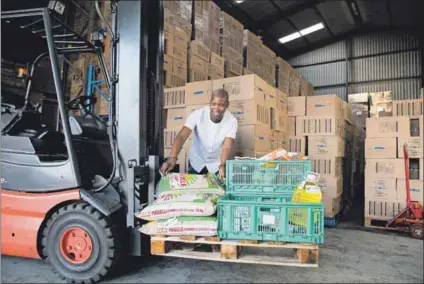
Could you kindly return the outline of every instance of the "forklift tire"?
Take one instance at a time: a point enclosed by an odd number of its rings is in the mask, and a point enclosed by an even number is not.
[[[413,224],[412,226],[411,224],[410,231],[411,237],[417,239],[424,239],[424,225],[422,224]]]
[[[85,203],[75,203],[65,206],[57,210],[46,223],[42,238],[42,251],[46,260],[57,275],[68,282],[77,283],[91,283],[100,281],[114,266],[117,256],[117,243],[119,243],[116,234],[113,230],[113,224],[105,218],[102,214],[89,204]]]

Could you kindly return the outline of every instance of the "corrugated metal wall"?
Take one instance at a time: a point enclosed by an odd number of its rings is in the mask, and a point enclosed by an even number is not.
[[[336,94],[346,100],[349,93],[384,91],[392,91],[395,100],[404,99],[418,98],[420,94],[421,82],[421,55],[418,37],[404,33],[378,33],[359,36],[332,44],[291,59],[288,62],[303,76],[314,85],[315,94]],[[348,75],[348,82],[345,81]]]

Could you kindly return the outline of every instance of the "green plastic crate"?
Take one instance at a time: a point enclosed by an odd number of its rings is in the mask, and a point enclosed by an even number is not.
[[[218,200],[217,212],[218,222],[218,237],[225,239],[275,241],[303,243],[317,243],[319,244],[324,242],[324,205],[321,203],[313,204],[297,203],[291,203],[291,194],[270,195],[262,194],[233,194],[229,193]]]
[[[311,171],[311,160],[297,161],[273,161],[251,160],[227,160],[226,165],[226,192],[239,193],[282,193],[293,192],[296,186],[301,182],[302,182],[307,172]]]

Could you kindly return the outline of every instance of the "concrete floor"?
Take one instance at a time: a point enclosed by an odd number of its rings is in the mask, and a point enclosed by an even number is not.
[[[398,233],[375,231],[371,232],[355,228],[344,227],[341,223],[338,229],[326,229],[325,243],[320,250],[319,268],[306,268],[237,264],[157,257],[147,262],[133,263],[134,269],[119,277],[105,281],[105,283],[154,283],[196,283],[203,282],[228,283],[265,282],[269,283],[300,282],[333,282],[404,283],[423,283],[423,242]],[[1,283],[19,283],[31,281],[35,283],[56,283],[61,282],[43,261],[31,260],[12,257],[2,256],[1,263]]]

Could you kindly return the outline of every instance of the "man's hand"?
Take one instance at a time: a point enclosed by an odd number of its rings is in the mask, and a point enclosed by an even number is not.
[[[163,175],[165,175],[175,167],[177,158],[170,158],[164,163],[163,164],[160,169],[160,173]]]
[[[218,177],[222,180],[226,179],[225,178],[225,166],[223,165],[222,164],[219,168],[219,170]]]

